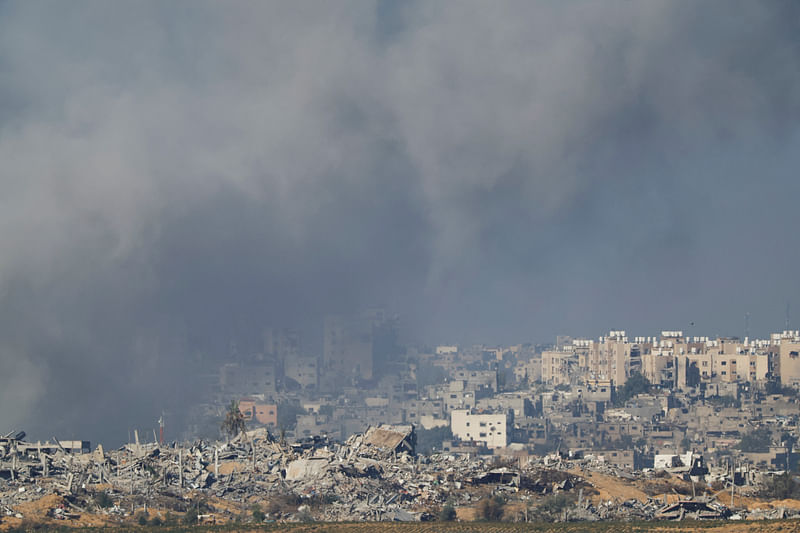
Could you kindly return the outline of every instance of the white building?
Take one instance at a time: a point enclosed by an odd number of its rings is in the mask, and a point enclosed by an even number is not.
[[[319,383],[319,366],[317,357],[291,357],[285,361],[284,366],[285,376],[295,381],[303,388],[317,388]]]
[[[451,431],[456,438],[465,441],[473,441],[483,443],[490,449],[507,447],[508,441],[508,427],[510,422],[507,414],[473,414],[468,410],[451,410]]]

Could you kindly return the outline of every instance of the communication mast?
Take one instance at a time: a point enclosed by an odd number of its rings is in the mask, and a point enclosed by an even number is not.
[[[789,330],[790,318],[790,302],[787,301],[785,311],[785,328],[783,328],[787,331]]]
[[[159,428],[159,444],[163,445],[164,441],[164,428],[165,424],[164,419],[164,414],[162,410],[162,413],[158,420]]]

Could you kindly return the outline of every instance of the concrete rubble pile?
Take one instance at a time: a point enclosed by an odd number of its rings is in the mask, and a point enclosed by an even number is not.
[[[604,470],[619,478],[634,476],[585,462],[555,460],[551,457],[499,464],[496,458],[453,454],[415,455],[416,435],[413,426],[379,426],[339,443],[318,436],[290,444],[277,440],[264,429],[246,432],[227,442],[198,441],[188,445],[143,443],[135,433],[135,441],[116,450],[87,451],[88,443],[62,442],[26,443],[23,432],[0,437],[0,515],[20,517],[19,505],[53,496],[54,507],[48,511],[50,517],[68,520],[85,513],[131,516],[139,509],[167,509],[180,513],[203,500],[208,513],[222,521],[231,520],[256,504],[264,505],[268,520],[302,520],[351,521],[358,520],[415,521],[434,519],[433,513],[447,504],[460,508],[474,506],[482,499],[497,495],[530,508],[536,502],[553,495],[569,494],[573,501],[557,520],[636,520],[728,517],[732,513],[718,502],[690,498],[671,505],[652,499],[643,503],[635,499],[593,502],[586,496],[594,490],[590,480],[573,472],[583,470]],[[772,512],[751,512],[754,518],[772,518]],[[741,511],[734,518],[748,515]]]

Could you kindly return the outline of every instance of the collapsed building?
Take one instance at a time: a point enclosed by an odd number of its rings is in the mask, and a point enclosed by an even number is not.
[[[385,521],[431,520],[444,505],[453,505],[465,520],[481,500],[499,495],[508,503],[507,520],[527,520],[547,497],[564,494],[570,503],[553,520],[630,520],[727,518],[733,513],[713,496],[692,494],[674,498],[675,486],[686,492],[688,481],[700,464],[699,459],[672,460],[662,471],[632,473],[592,456],[567,458],[559,455],[510,459],[454,453],[416,454],[416,427],[380,425],[340,442],[317,436],[288,444],[263,429],[244,432],[229,441],[180,443],[141,442],[135,432],[135,441],[115,450],[91,449],[86,441],[29,443],[21,431],[0,437],[0,522],[26,519],[30,502],[42,501],[49,520],[77,521],[90,517],[108,526],[143,515],[164,517],[196,509],[205,521],[219,523],[240,520],[256,505],[266,509],[262,520]],[[664,494],[636,491],[614,495],[604,484],[608,482],[655,487]],[[795,511],[781,509],[780,516],[792,515]],[[763,512],[749,517],[771,517]],[[736,516],[749,516],[738,508]]]

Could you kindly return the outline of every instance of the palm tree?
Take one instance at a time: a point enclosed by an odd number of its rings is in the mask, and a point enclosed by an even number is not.
[[[220,430],[232,438],[237,436],[239,433],[243,433],[246,431],[246,427],[243,415],[239,408],[239,403],[233,399],[228,407],[224,420],[223,419]]]

